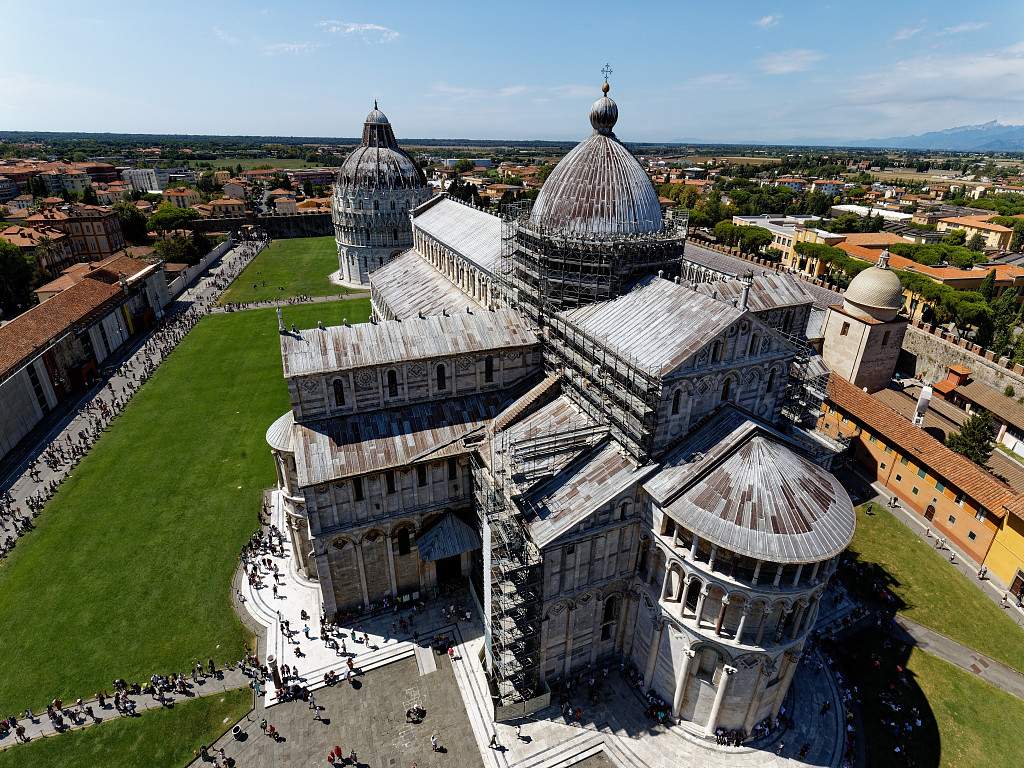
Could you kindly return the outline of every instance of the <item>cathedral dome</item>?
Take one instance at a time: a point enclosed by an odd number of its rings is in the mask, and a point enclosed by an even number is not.
[[[883,251],[876,266],[869,267],[858,274],[851,282],[844,295],[844,309],[858,316],[866,315],[877,320],[888,321],[893,320],[903,306],[903,290],[899,277],[888,267],[889,251]]]
[[[606,82],[602,88],[604,95],[591,106],[590,119],[594,132],[581,142],[560,161],[543,186],[530,215],[531,224],[574,234],[601,236],[618,236],[658,232],[662,230],[662,214],[656,190],[644,170],[626,147],[619,142],[613,131],[618,115],[617,104],[607,95],[608,87]]]
[[[426,180],[422,172],[410,156],[399,147],[388,118],[378,109],[375,101],[374,107],[365,118],[361,144],[348,157],[339,170],[338,181],[343,187],[356,186],[393,188],[410,187],[427,187]]]

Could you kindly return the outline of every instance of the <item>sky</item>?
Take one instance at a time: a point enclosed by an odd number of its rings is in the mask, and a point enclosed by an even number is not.
[[[809,2],[659,0],[496,2],[292,0],[266,3],[261,0],[88,1],[0,0],[0,17],[6,32],[0,74],[0,130],[75,131],[349,137],[360,134],[362,120],[376,97],[400,138],[577,139],[589,134],[588,107],[600,94],[602,65],[611,63],[611,94],[621,110],[616,132],[622,141],[799,142],[899,136],[992,120],[1024,124],[1024,4],[1021,0]]]

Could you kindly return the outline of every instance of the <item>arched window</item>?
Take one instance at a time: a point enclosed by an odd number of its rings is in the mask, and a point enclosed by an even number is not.
[[[486,383],[492,383],[494,379],[494,360],[493,356],[487,356],[485,359],[485,365],[484,378]]]
[[[622,501],[619,507],[619,511],[618,520],[625,520],[628,515],[629,511],[629,501]]]
[[[341,379],[335,379],[333,382],[333,393],[336,407],[341,407],[345,405],[345,399],[343,383]]]
[[[722,345],[721,341],[715,341],[713,344],[711,354],[711,361],[715,363],[720,362],[722,358]]]
[[[620,599],[619,595],[612,595],[605,600],[603,608],[602,623],[605,624],[617,621],[619,615]]]
[[[723,383],[721,393],[721,401],[724,402],[730,400],[731,390],[731,378],[726,378]]]
[[[397,374],[395,370],[389,370],[387,373],[387,381],[388,397],[394,398],[398,396],[398,385]]]
[[[751,336],[747,351],[748,355],[753,355],[757,354],[760,340],[759,334],[755,333],[751,335]]]
[[[676,390],[673,396],[671,410],[671,415],[678,415],[680,411],[681,401],[681,396],[682,394],[681,390]]]
[[[446,367],[443,363],[437,365],[435,369],[436,388],[439,390],[445,390],[447,387],[447,376]]]
[[[767,380],[766,392],[774,392],[776,372],[773,369],[770,373]]]

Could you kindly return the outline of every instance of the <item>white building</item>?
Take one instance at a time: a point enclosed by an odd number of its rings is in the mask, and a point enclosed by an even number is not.
[[[154,191],[159,191],[161,187],[158,180],[156,170],[152,168],[132,168],[121,171],[121,178],[127,183],[132,191],[137,191],[143,193]]]

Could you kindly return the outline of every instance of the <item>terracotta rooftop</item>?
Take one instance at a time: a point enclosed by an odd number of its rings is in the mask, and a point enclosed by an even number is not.
[[[27,227],[12,225],[0,231],[0,238],[9,242],[21,248],[33,248],[37,246],[44,240],[57,241],[67,238],[67,235],[60,231],[46,226],[34,227]]]
[[[996,224],[990,221],[996,214],[984,215],[953,217],[941,219],[939,221],[956,226],[957,225],[999,232],[1012,232],[1012,229],[1002,225]]]
[[[828,400],[837,408],[901,451],[916,463],[926,468],[981,504],[997,517],[1003,517],[1011,504],[1024,511],[1024,506],[1009,487],[963,456],[953,451],[876,398],[858,388],[834,372],[830,377],[827,389]]]

